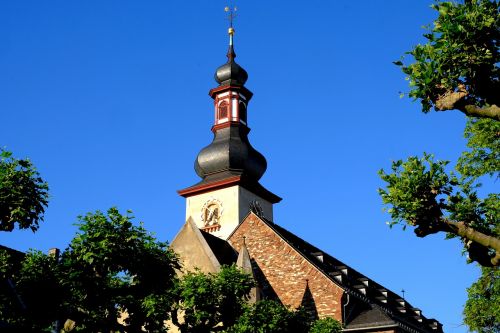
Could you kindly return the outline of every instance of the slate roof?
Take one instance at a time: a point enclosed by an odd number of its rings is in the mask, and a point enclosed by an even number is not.
[[[228,242],[200,229],[201,234],[204,238],[218,261],[222,265],[230,265],[236,262],[238,255],[237,253],[231,246]]]
[[[354,331],[366,331],[375,329],[398,328],[408,332],[417,333],[443,333],[442,324],[435,319],[426,318],[420,309],[414,307],[402,297],[355,270],[334,257],[328,254],[289,231],[271,221],[259,216],[262,221],[286,242],[311,263],[328,278],[345,291],[349,298],[344,304],[343,319],[345,332]]]
[[[283,239],[312,263],[323,273],[355,299],[351,308],[345,315],[344,322],[346,331],[367,329],[374,326],[396,326],[410,332],[420,332],[439,333],[443,332],[441,323],[434,319],[430,319],[423,316],[420,309],[414,307],[400,296],[360,273],[332,256],[309,243],[282,227],[264,218],[259,217]]]
[[[6,251],[12,258],[14,263],[15,262],[19,262],[23,260],[25,256],[25,253],[2,245],[0,245],[0,251]]]

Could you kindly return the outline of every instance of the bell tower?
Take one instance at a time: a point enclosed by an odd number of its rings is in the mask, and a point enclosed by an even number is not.
[[[213,141],[200,151],[195,161],[195,170],[201,181],[190,187],[177,191],[180,195],[186,198],[186,220],[191,218],[199,228],[221,238],[226,239],[250,211],[270,221],[273,221],[273,204],[278,202],[282,199],[264,188],[259,182],[267,167],[267,162],[263,155],[253,148],[248,139],[249,129],[247,115],[247,108],[253,94],[244,85],[248,78],[247,72],[235,62],[236,55],[234,50],[233,39],[235,31],[232,26],[233,11],[225,9],[230,12],[229,45],[227,55],[228,61],[215,71],[215,80],[219,85],[208,92],[214,102],[214,123],[211,129],[214,135]]]

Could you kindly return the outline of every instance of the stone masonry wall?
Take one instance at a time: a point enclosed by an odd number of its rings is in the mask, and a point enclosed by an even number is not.
[[[342,317],[341,310],[341,298],[344,291],[325,276],[312,264],[300,254],[254,214],[250,214],[230,237],[229,241],[234,248],[239,251],[244,238],[250,256],[255,262],[282,303],[289,306],[296,308],[302,305],[309,309],[315,310],[318,317],[332,317],[340,321]]]

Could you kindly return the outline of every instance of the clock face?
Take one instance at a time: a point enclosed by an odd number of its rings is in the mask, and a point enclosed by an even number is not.
[[[205,203],[202,208],[201,216],[201,220],[204,222],[204,226],[207,227],[218,225],[223,211],[222,204],[219,200],[212,198]]]

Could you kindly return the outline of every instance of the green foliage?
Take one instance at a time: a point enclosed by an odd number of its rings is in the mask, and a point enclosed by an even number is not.
[[[485,266],[498,249],[493,245],[486,245],[483,241],[484,236],[491,236],[498,239],[500,235],[500,198],[498,194],[492,193],[481,199],[476,191],[477,187],[470,178],[457,177],[453,173],[447,174],[446,169],[447,161],[434,161],[432,155],[424,154],[423,158],[411,157],[406,161],[400,160],[392,163],[392,173],[386,173],[380,169],[379,174],[386,183],[386,189],[378,189],[388,212],[391,216],[392,220],[388,223],[391,227],[396,224],[401,224],[405,229],[407,225],[415,227],[415,234],[420,237],[439,232],[447,232],[447,239],[460,236],[471,260],[476,260]]]
[[[164,332],[164,321],[168,319],[168,311],[173,301],[172,291],[175,280],[175,269],[179,267],[176,255],[169,249],[167,243],[157,241],[154,236],[147,232],[142,225],[137,226],[132,223],[133,217],[128,214],[123,216],[116,208],[110,208],[106,214],[98,211],[79,218],[79,227],[80,231],[70,244],[69,248],[62,255],[60,265],[63,275],[62,282],[70,292],[70,297],[66,304],[71,311],[69,315],[77,324],[77,331],[100,331],[137,332],[143,327],[152,332]],[[118,321],[125,311],[126,315],[122,326]]]
[[[278,302],[267,300],[263,300],[254,304],[247,306],[244,312],[235,324],[226,331],[228,333],[285,333],[289,332],[300,333],[308,333],[309,321],[306,312],[300,309],[296,311],[290,310]],[[317,332],[329,332],[327,331],[314,331]]]
[[[342,326],[340,322],[332,318],[324,318],[318,320],[313,323],[309,331],[309,333],[338,333],[342,332]]]
[[[438,12],[438,16],[433,25],[427,27],[428,33],[424,34],[427,43],[417,45],[408,53],[415,62],[406,65],[401,61],[395,62],[407,76],[410,86],[409,96],[421,102],[423,111],[427,112],[433,107],[438,110],[451,109],[459,109],[467,104],[482,106],[494,104],[499,105],[500,92],[500,71],[498,65],[500,61],[500,54],[498,50],[500,39],[500,25],[499,2],[490,0],[469,0],[462,3],[437,1],[431,7]],[[439,105],[454,92],[465,92],[458,104],[454,100],[450,107]]]
[[[11,256],[6,250],[2,249],[0,249],[0,280],[6,279],[7,278],[11,276],[12,272],[12,267]]]
[[[469,297],[464,308],[464,321],[471,331],[476,331],[480,333],[495,333],[500,332],[500,269],[496,268],[482,268],[482,275],[468,290]]]
[[[39,226],[39,222],[43,221],[43,214],[48,203],[48,184],[42,179],[29,159],[21,160],[14,158],[11,153],[0,148],[0,231],[12,231],[17,223],[19,229],[25,229],[29,228],[33,231],[37,230]]]
[[[177,289],[178,302],[173,311],[172,318],[175,325],[178,326],[181,332],[212,332],[217,326],[219,330],[233,325],[242,313],[249,293],[254,284],[253,280],[249,275],[244,273],[234,266],[224,266],[218,274],[205,274],[199,271],[188,273],[182,277]]]
[[[457,169],[462,175],[476,178],[487,174],[498,179],[500,170],[500,122],[490,119],[483,119],[469,118],[464,133],[466,139],[468,139],[467,145],[471,150],[463,152],[458,161]]]
[[[406,223],[416,227],[415,231],[417,235],[421,237],[433,232],[437,232],[443,214],[442,210],[446,208],[446,204],[441,196],[445,194],[449,196],[452,192],[452,186],[457,184],[456,178],[447,176],[445,169],[447,161],[434,161],[432,155],[424,154],[424,158],[410,157],[405,163],[401,160],[392,163],[392,173],[388,174],[381,170],[378,172],[381,177],[387,184],[387,190],[379,189],[379,193],[382,197],[383,203],[390,206],[387,210],[392,217],[392,221],[388,223],[391,227],[396,224],[402,224],[405,229]]]
[[[38,251],[31,251],[25,255],[21,262],[15,262],[14,256],[9,255],[9,264],[7,269],[7,273],[3,276],[8,282],[5,289],[0,289],[0,319],[24,332],[51,332],[51,327],[60,309],[62,300],[62,289],[59,284],[57,277],[57,263],[55,258],[46,255]],[[4,254],[0,256],[5,258],[5,250]],[[2,282],[6,280],[1,279]]]
[[[22,263],[22,267],[16,279],[16,284],[17,290],[26,308],[22,311],[17,319],[19,324],[33,331],[50,332],[54,320],[62,310],[62,305],[64,297],[63,287],[59,283],[59,271],[57,262],[57,258],[44,254],[38,251],[32,251],[27,254],[25,259]]]
[[[0,249],[0,324],[3,320],[7,324],[12,324],[12,322],[17,316],[17,312],[19,305],[10,284],[10,279],[14,271],[14,263],[12,257],[7,250]]]
[[[64,323],[68,318],[75,322],[74,332],[140,332],[143,328],[150,332],[166,332],[164,322],[169,319],[168,314],[174,301],[175,269],[179,268],[176,255],[168,249],[167,244],[158,241],[140,225],[134,225],[132,215],[122,215],[116,208],[110,208],[106,214],[98,211],[79,218],[79,232],[59,258],[36,252],[28,253],[22,264],[22,268],[11,275],[19,297],[25,305],[5,314],[0,311],[2,319],[24,331],[32,330],[38,332],[50,331],[53,322]],[[14,305],[15,297],[5,295]]]
[[[499,306],[498,268],[500,264],[500,194],[490,193],[481,198],[476,190],[481,184],[477,182],[484,174],[498,179],[500,168],[500,51],[500,8],[498,0],[466,0],[462,2],[437,1],[431,7],[438,12],[438,17],[425,35],[426,43],[415,47],[407,54],[411,56],[412,63],[395,62],[407,76],[410,86],[409,96],[421,102],[423,112],[428,112],[433,108],[438,111],[451,110],[460,110],[468,116],[477,118],[469,118],[464,132],[469,150],[462,153],[456,167],[457,175],[446,171],[447,161],[434,161],[431,156],[426,154],[421,158],[411,157],[406,161],[393,162],[392,173],[388,174],[382,170],[378,173],[386,183],[386,189],[378,189],[391,217],[390,226],[397,224],[413,226],[417,235],[421,237],[438,232],[447,232],[447,238],[460,237],[470,261],[475,261],[482,265],[483,275],[469,290],[469,297],[464,312],[464,320],[471,330],[482,332],[499,332]]]

